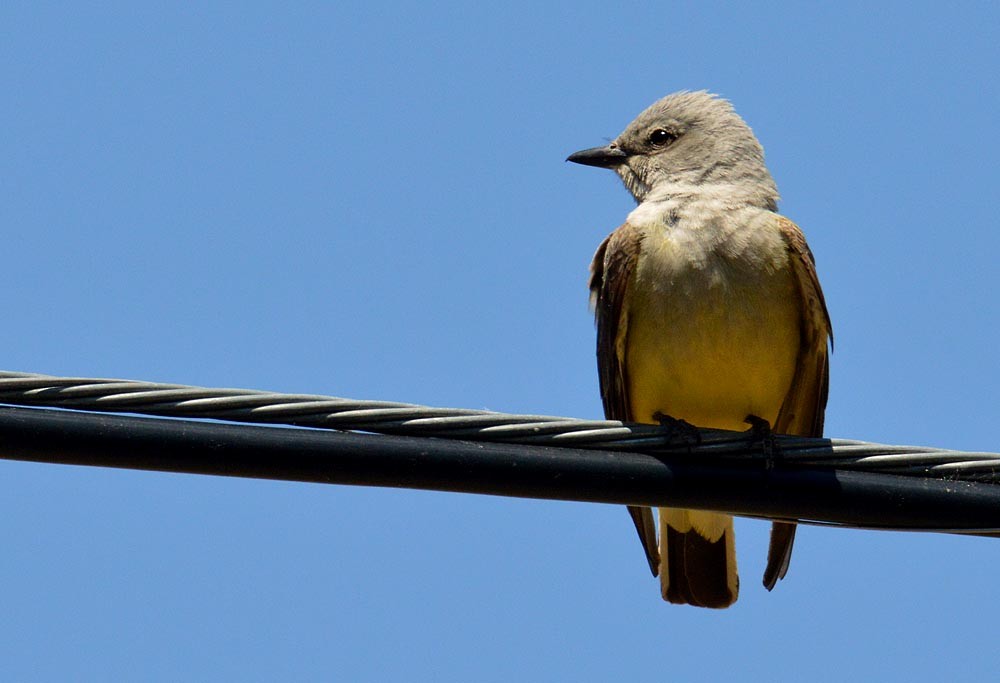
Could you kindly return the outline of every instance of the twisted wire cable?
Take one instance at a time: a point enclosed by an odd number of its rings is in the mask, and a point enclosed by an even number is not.
[[[245,389],[211,389],[192,386],[116,379],[61,377],[40,374],[0,371],[0,403],[12,405],[269,424],[398,435],[635,452],[650,454],[685,454],[735,460],[764,455],[747,433],[700,429],[700,440],[679,439],[672,429],[651,425],[627,424],[618,421],[501,413],[483,410],[438,408],[398,402],[350,399],[308,394],[287,394]],[[1000,484],[1000,454],[922,447],[886,445],[846,439],[822,439],[777,435],[778,456],[783,466],[820,467]]]

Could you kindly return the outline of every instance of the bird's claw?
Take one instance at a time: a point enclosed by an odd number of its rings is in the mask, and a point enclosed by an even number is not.
[[[656,420],[662,428],[666,429],[665,439],[668,444],[677,446],[677,442],[688,447],[689,452],[692,447],[700,446],[702,442],[701,433],[697,427],[682,419],[675,418],[665,414],[658,410],[652,415],[652,419]]]
[[[776,460],[780,455],[780,450],[777,441],[770,424],[767,420],[755,415],[751,414],[746,416],[744,422],[752,426],[747,431],[751,439],[751,446],[759,443],[765,462],[765,467],[769,470],[773,468]]]

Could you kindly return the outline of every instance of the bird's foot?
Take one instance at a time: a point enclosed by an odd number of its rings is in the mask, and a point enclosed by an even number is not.
[[[665,439],[668,445],[686,445],[689,451],[693,447],[701,445],[702,440],[700,431],[697,427],[682,419],[675,418],[658,411],[652,415],[652,419],[657,421],[662,428],[666,429]]]
[[[751,414],[746,416],[744,422],[752,426],[747,431],[750,437],[751,447],[759,444],[765,461],[765,467],[769,470],[773,468],[776,460],[780,458],[780,449],[776,438],[768,421],[755,415]]]

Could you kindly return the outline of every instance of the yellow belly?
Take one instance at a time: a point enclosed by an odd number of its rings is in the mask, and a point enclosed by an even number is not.
[[[620,352],[624,355],[633,420],[651,423],[657,411],[699,426],[735,430],[747,429],[744,418],[752,414],[774,423],[792,382],[799,347],[801,322],[797,292],[789,269],[757,273],[721,268],[678,273],[672,282],[664,279],[662,271],[639,263],[639,286],[633,288]]]

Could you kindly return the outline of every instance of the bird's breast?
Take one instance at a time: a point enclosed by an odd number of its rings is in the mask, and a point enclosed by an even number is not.
[[[644,237],[632,284],[620,348],[627,372],[632,413],[636,420],[648,422],[657,411],[706,427],[744,429],[743,419],[750,413],[774,422],[792,383],[801,336],[800,300],[781,235],[757,228],[726,235],[718,231],[648,230]]]

